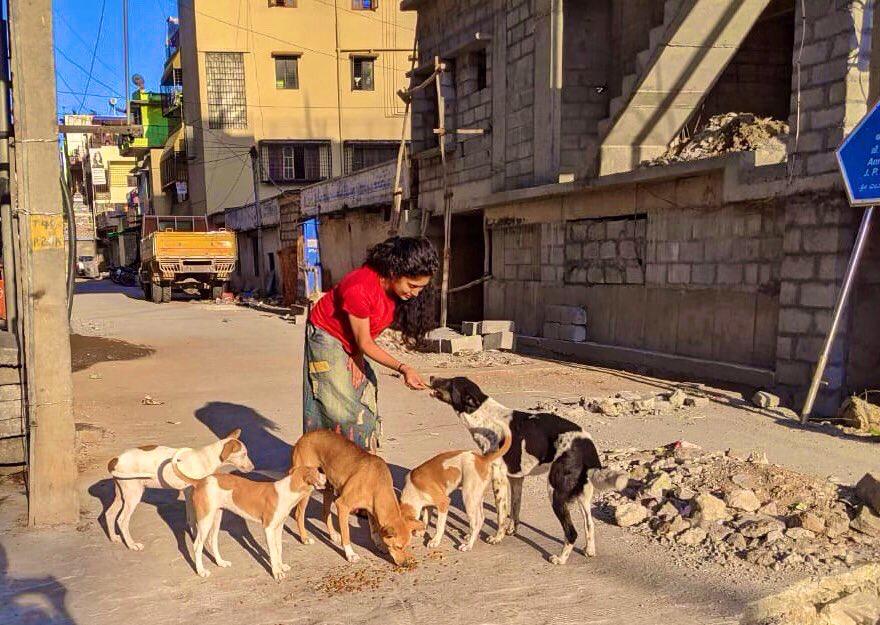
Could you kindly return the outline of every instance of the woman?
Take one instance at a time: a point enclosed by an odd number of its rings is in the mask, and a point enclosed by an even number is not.
[[[375,451],[378,446],[380,425],[377,409],[377,382],[375,374],[365,357],[401,374],[406,385],[415,390],[427,388],[418,372],[395,358],[375,343],[375,338],[388,327],[394,325],[408,342],[417,342],[433,326],[433,303],[426,290],[439,264],[436,250],[426,238],[393,237],[370,249],[364,265],[348,274],[314,306],[310,313],[306,330],[303,394],[303,432],[319,429],[333,429],[367,450]]]

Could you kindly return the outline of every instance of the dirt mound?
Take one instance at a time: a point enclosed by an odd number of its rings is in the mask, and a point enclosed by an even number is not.
[[[711,117],[697,133],[690,137],[676,139],[670,146],[666,153],[654,159],[644,162],[643,166],[658,166],[672,163],[698,160],[735,152],[765,150],[771,152],[785,152],[789,127],[786,122],[769,118],[759,117],[750,113],[726,113]]]
[[[763,571],[829,572],[837,568],[880,557],[880,519],[860,502],[853,489],[798,473],[768,462],[764,453],[754,452],[744,459],[733,453],[709,453],[690,443],[679,441],[655,450],[619,450],[606,453],[605,465],[630,473],[630,485],[621,492],[606,493],[601,499],[603,515],[617,524],[659,541],[691,564],[706,561],[733,566],[745,564]]]

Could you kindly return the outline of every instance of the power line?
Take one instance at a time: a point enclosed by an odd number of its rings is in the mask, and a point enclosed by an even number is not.
[[[335,9],[338,9],[344,12],[353,14],[359,17],[397,28],[410,31],[414,33],[415,29],[393,22],[369,15],[369,14],[374,12],[371,10],[355,10],[332,4],[323,0],[316,0],[319,4],[324,4]]]
[[[84,67],[74,60],[56,45],[54,46],[54,50],[75,67],[87,75],[88,71]],[[93,76],[92,80],[98,84],[108,89],[118,97],[117,87],[113,87]]]
[[[106,98],[115,97],[110,94],[102,93],[89,93],[72,89],[65,79],[59,74],[59,76],[68,88],[67,90],[57,90],[57,93],[62,94],[69,95],[91,97]]]
[[[70,25],[63,13],[59,12],[58,15],[69,31],[82,43],[87,47],[90,45],[80,33]],[[100,56],[96,59],[109,72],[114,75],[118,72],[117,68],[110,67]]]
[[[86,85],[83,92],[87,93],[91,82],[97,53],[97,50],[101,37],[104,18],[106,5],[106,0],[102,0],[101,10],[98,25],[98,31],[92,53],[91,60]],[[86,96],[84,94],[79,107],[80,111],[84,105]]]

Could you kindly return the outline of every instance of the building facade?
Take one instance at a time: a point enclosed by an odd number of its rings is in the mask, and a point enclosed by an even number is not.
[[[255,185],[261,201],[296,192],[300,187],[394,158],[403,128],[404,104],[395,93],[406,86],[413,46],[415,14],[402,12],[396,2],[337,0],[305,0],[272,2],[248,0],[240,4],[189,0],[180,2],[179,60],[182,68],[183,120],[191,128],[188,190],[191,212],[209,215],[214,226],[225,223],[224,212],[255,204]],[[262,282],[278,261],[265,250],[257,257],[253,275],[239,276],[244,283]],[[265,229],[267,238],[280,242],[277,224],[255,224],[256,230],[246,236],[248,240]],[[252,263],[250,259],[239,264],[245,272]]]
[[[465,298],[488,318],[514,319],[526,350],[774,388],[798,408],[827,329],[862,210],[848,207],[833,151],[874,100],[878,88],[878,46],[872,46],[875,18],[872,5],[821,0],[794,1],[622,0],[567,4],[553,0],[403,0],[403,8],[417,12],[418,63],[412,83],[431,75],[439,63],[446,135],[440,139],[437,89],[419,91],[413,102],[412,141],[417,204],[438,222],[447,196],[453,211],[451,286],[472,281],[476,265],[489,276],[483,287],[450,295],[450,319],[463,322],[453,306]],[[876,327],[878,242],[874,235],[827,372],[816,411],[832,414],[844,395],[878,384],[880,333]],[[776,140],[737,152],[718,137],[733,127],[712,125],[741,115],[781,131]],[[587,309],[586,339],[545,316],[545,305],[564,304]],[[694,136],[716,147],[679,159],[666,157]],[[447,184],[445,189],[438,140],[446,140]],[[470,232],[472,239],[460,239],[456,232]]]

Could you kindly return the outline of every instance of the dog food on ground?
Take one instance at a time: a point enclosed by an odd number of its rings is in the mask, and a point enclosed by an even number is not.
[[[773,571],[823,573],[880,558],[880,518],[851,488],[801,474],[767,462],[765,454],[754,452],[747,457],[739,457],[735,453],[707,452],[685,441],[676,442],[653,450],[626,449],[606,452],[603,465],[630,473],[630,484],[622,492],[610,491],[599,497],[600,510],[605,519],[660,542],[690,564],[713,562],[726,566],[748,565],[769,575]]]

